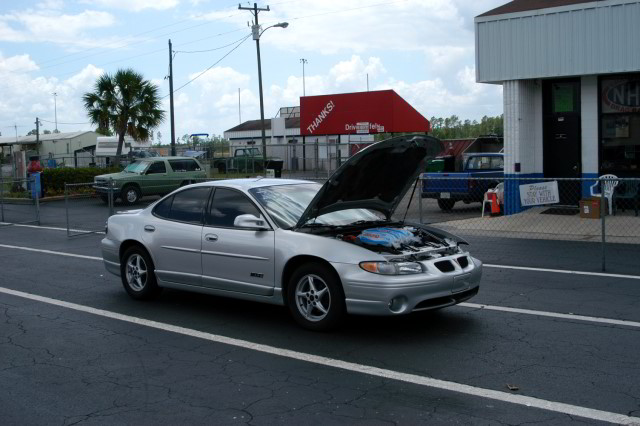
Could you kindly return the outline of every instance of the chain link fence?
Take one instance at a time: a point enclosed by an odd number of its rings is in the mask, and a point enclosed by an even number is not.
[[[640,267],[635,260],[640,239],[640,178],[624,178],[552,179],[540,177],[461,177],[447,176],[426,178],[424,174],[400,202],[393,219],[429,224],[463,237],[473,244],[473,250],[479,257],[507,264],[525,264],[540,256],[547,256],[546,261],[564,268],[575,260],[577,270],[585,260],[594,268],[640,275]],[[38,199],[30,198],[29,180],[0,179],[0,218],[2,223],[41,223],[48,226],[65,226],[69,237],[102,232],[109,216],[120,211],[143,208],[183,185],[209,180],[232,179],[245,176],[226,173],[207,179],[169,179],[164,182],[143,182],[132,187],[112,181],[100,188],[93,182],[65,185],[65,197],[54,197],[41,204]],[[324,183],[327,178],[323,173],[310,172],[303,176],[284,173],[282,177],[295,177]]]
[[[270,144],[266,146],[266,150],[263,156],[262,145],[232,145],[219,147],[215,150],[207,151],[202,161],[208,163],[213,177],[221,178],[266,175],[268,170],[273,170],[275,177],[318,179],[327,178],[350,157],[374,142],[328,143],[318,143],[310,141],[305,143],[297,141],[295,143],[281,144]]]
[[[599,262],[603,271],[606,267],[607,251],[624,252],[635,249],[640,242],[640,218],[638,212],[640,179],[620,178],[566,179],[507,177],[443,177],[423,177],[416,187],[417,206],[408,208],[408,217],[423,223],[429,223],[478,243],[485,249],[508,257],[505,247],[513,244],[514,240],[554,240],[560,242],[592,242],[588,256],[590,262]],[[612,261],[616,261],[615,256],[610,256]]]
[[[0,226],[6,226],[18,224],[40,224],[40,195],[39,186],[37,189],[35,178],[25,179],[21,179],[7,178],[0,175]]]
[[[97,187],[94,182],[84,183],[65,184],[64,199],[65,224],[68,237],[74,237],[89,234],[103,232],[108,217],[114,214],[114,187],[113,182],[111,179],[105,187]]]

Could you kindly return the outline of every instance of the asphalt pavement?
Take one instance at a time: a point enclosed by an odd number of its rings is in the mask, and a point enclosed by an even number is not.
[[[3,425],[74,424],[404,424],[595,424],[640,421],[640,310],[640,279],[590,273],[595,268],[578,255],[584,242],[509,240],[508,253],[525,266],[534,264],[537,269],[510,269],[504,261],[507,257],[489,250],[497,241],[472,241],[471,252],[486,263],[480,293],[466,305],[397,318],[351,317],[334,333],[313,333],[296,327],[285,308],[168,290],[153,302],[137,302],[127,297],[118,278],[107,273],[99,259],[99,234],[68,239],[63,231],[11,226],[0,228],[0,384],[0,410]],[[588,272],[582,275],[548,271],[544,269]]]

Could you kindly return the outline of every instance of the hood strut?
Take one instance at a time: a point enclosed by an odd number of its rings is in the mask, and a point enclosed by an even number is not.
[[[408,211],[411,205],[412,200],[415,193],[415,192],[417,185],[420,180],[419,176],[418,178],[417,178],[412,191],[409,202],[406,209],[402,222],[403,223],[405,222]]]

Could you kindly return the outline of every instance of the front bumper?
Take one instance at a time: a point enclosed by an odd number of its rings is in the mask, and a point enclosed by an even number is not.
[[[422,262],[428,271],[420,274],[397,276],[386,276],[370,273],[363,270],[357,265],[338,263],[333,264],[341,279],[344,288],[347,311],[351,314],[374,315],[394,315],[407,314],[412,312],[440,308],[457,304],[469,299],[477,294],[482,273],[482,262],[465,253]],[[434,263],[448,261],[454,269],[448,272],[443,272]],[[468,260],[466,267],[462,267],[455,259],[465,256]]]

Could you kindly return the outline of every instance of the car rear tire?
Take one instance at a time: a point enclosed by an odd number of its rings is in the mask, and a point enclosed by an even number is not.
[[[336,273],[326,266],[319,263],[309,263],[301,266],[294,272],[289,282],[287,293],[288,308],[296,322],[306,329],[317,331],[326,331],[334,328],[340,324],[346,314],[345,300],[340,281]]]
[[[133,298],[139,300],[147,300],[156,297],[162,290],[157,284],[154,265],[146,251],[140,247],[135,246],[126,250],[121,259],[121,279],[126,292]]]
[[[455,205],[456,201],[451,199],[438,199],[437,202],[440,209],[444,211],[451,211]]]
[[[141,196],[140,191],[138,187],[134,185],[128,185],[123,188],[120,199],[121,198],[124,204],[129,205],[134,205],[140,200]]]

